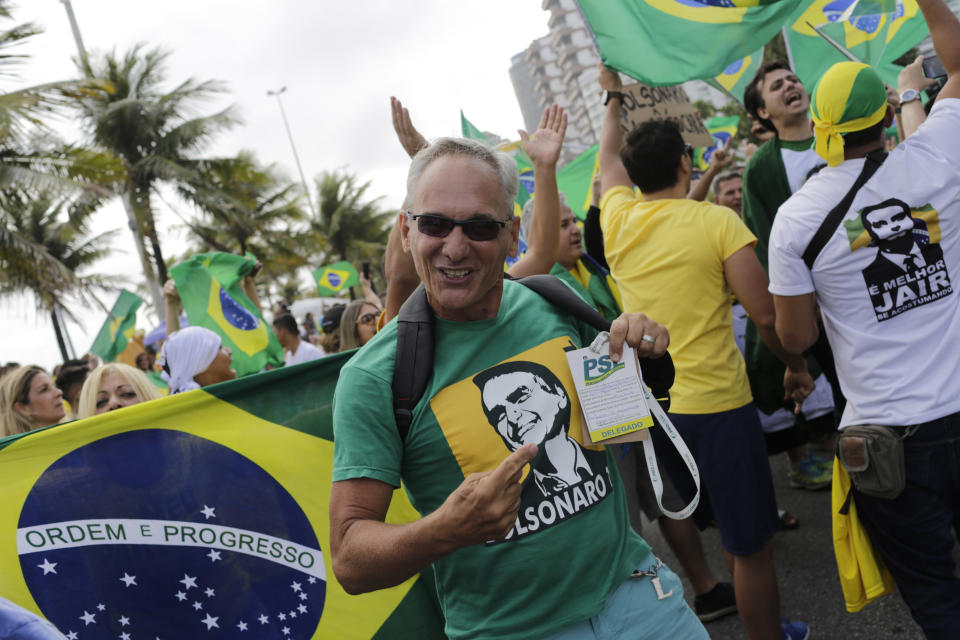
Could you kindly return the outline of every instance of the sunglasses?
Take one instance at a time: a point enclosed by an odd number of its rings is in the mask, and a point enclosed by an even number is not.
[[[379,312],[371,312],[360,316],[358,320],[358,324],[368,325],[376,321],[380,314]]]
[[[488,218],[476,218],[463,221],[454,220],[437,214],[413,214],[408,211],[409,218],[417,222],[418,231],[428,236],[442,238],[447,236],[457,226],[461,227],[463,232],[471,241],[490,241],[496,238],[502,228],[506,227],[507,222]]]

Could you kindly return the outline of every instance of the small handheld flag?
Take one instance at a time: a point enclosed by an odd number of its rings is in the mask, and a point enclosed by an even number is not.
[[[359,276],[354,266],[345,260],[313,270],[313,275],[316,282],[320,296],[332,296],[336,295],[352,286],[360,284]]]
[[[121,292],[108,315],[93,344],[90,348],[90,352],[98,356],[106,362],[112,362],[126,347],[132,335],[136,321],[136,313],[142,302],[142,298],[124,288]]]

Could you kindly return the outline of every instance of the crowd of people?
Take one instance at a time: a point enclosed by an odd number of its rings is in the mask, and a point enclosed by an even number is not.
[[[297,319],[285,303],[272,310],[272,325],[289,367],[341,351],[357,350],[341,371],[333,409],[335,440],[329,546],[337,579],[349,594],[391,587],[430,567],[450,638],[707,638],[705,623],[737,612],[750,639],[804,640],[812,625],[784,618],[772,550],[775,532],[800,525],[776,500],[768,457],[786,453],[791,487],[815,491],[853,478],[843,515],[853,508],[927,638],[953,638],[960,613],[960,583],[953,561],[960,434],[953,342],[960,337],[960,308],[949,277],[960,269],[957,218],[960,195],[960,23],[941,0],[918,0],[948,78],[942,83],[923,76],[921,57],[904,69],[894,91],[867,65],[850,62],[832,66],[810,94],[785,60],[765,63],[743,97],[755,140],[744,166],[736,166],[733,148],[716,149],[704,174],[695,172],[693,151],[673,121],[648,121],[624,135],[620,122],[623,96],[620,75],[606,68],[599,74],[606,101],[591,207],[579,217],[557,187],[556,173],[568,117],[556,104],[545,109],[536,132],[521,132],[521,147],[533,165],[534,194],[515,217],[519,175],[514,160],[473,140],[443,137],[428,143],[397,98],[390,99],[394,130],[411,159],[406,200],[389,237],[384,262],[387,290],[381,299],[364,276],[363,298]],[[171,395],[234,379],[230,352],[213,330],[180,324],[176,285],[166,283],[166,340],[137,357],[136,366],[80,360],[65,362],[53,376],[36,366],[6,366],[0,374],[0,418],[5,436],[54,425],[68,418],[83,418],[162,397],[150,373],[160,370]],[[641,446],[599,446],[585,438],[565,351],[593,343],[598,329],[547,298],[525,277],[553,274],[608,324],[611,360],[634,348],[644,371],[669,371],[669,395],[658,398],[697,466],[698,484],[663,428],[651,429],[664,486],[655,492]],[[899,484],[885,498],[866,488],[870,438],[844,436],[847,427],[871,428],[897,442],[905,460]],[[643,540],[641,514],[658,526],[694,590],[691,609],[678,578]],[[402,484],[423,518],[403,526],[384,522],[393,491]],[[718,527],[729,581],[711,572],[698,532],[708,526]],[[661,505],[689,502],[699,495],[699,506],[686,518],[667,517]],[[415,368],[425,368],[424,388],[407,395],[397,389]],[[888,152],[885,132],[896,116],[901,142]],[[506,269],[523,236],[527,251]],[[923,89],[932,93],[926,109],[918,97]]]

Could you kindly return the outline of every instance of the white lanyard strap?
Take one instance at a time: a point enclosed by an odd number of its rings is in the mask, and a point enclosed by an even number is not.
[[[655,453],[652,437],[643,440],[643,446],[648,472],[658,505],[663,514],[672,519],[679,520],[689,517],[699,504],[700,492],[700,478],[697,465],[683,440],[655,398],[653,398],[648,387],[644,383],[643,388],[646,401],[652,413],[671,441],[686,465],[696,485],[696,493],[689,503],[678,511],[674,512],[666,509],[662,504],[663,484]]]

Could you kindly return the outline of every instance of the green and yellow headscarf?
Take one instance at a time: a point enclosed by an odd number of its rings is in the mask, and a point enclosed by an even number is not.
[[[863,130],[883,120],[887,106],[886,91],[882,81],[874,70],[868,65],[855,62],[842,62],[834,65],[823,75],[814,90],[811,102],[811,114],[815,126],[816,152],[831,166],[842,164],[844,157],[844,142],[841,134]]]

